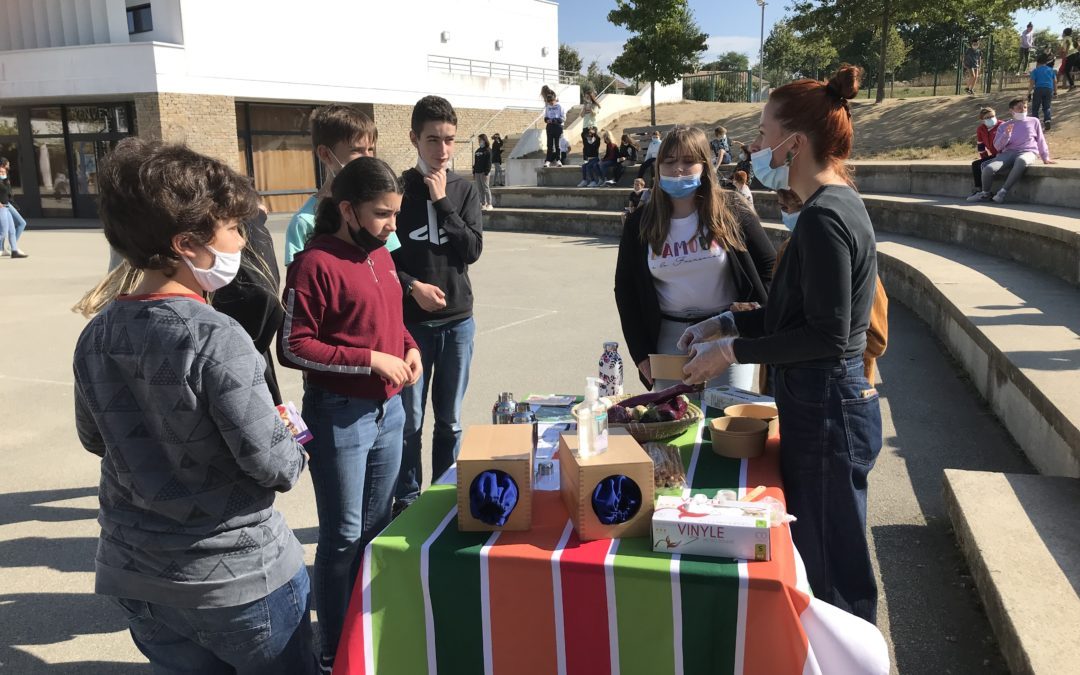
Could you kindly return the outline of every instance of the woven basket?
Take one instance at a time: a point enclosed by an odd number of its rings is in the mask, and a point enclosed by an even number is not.
[[[690,402],[686,413],[680,420],[648,423],[637,422],[621,423],[609,423],[609,428],[625,428],[639,442],[646,442],[666,439],[678,436],[689,428],[701,422],[704,418],[704,412],[696,405]],[[612,397],[616,403],[631,398],[628,394],[620,397]]]

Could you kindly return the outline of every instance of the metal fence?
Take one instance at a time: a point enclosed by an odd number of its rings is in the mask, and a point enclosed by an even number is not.
[[[753,74],[749,71],[717,71],[683,76],[683,96],[685,100],[719,102],[748,102],[752,100],[753,94]]]
[[[542,82],[557,82],[561,84],[571,84],[579,74],[574,72],[542,68],[525,65],[494,62],[446,56],[428,55],[427,64],[429,70],[451,74],[537,81]]]

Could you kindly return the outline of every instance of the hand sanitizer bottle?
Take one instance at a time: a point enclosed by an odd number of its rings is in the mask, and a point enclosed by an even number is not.
[[[596,378],[586,378],[587,383],[584,401],[573,408],[573,413],[577,423],[577,429],[579,441],[579,457],[588,457],[600,454],[607,450],[608,438],[607,410],[599,400],[599,390]]]

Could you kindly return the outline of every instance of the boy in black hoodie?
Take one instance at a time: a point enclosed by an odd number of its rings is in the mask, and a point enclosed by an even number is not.
[[[404,193],[397,225],[401,247],[392,253],[404,293],[404,319],[421,352],[424,373],[417,383],[404,389],[401,395],[406,414],[402,460],[396,493],[395,515],[418,497],[423,478],[421,457],[423,421],[429,389],[435,418],[432,446],[432,479],[440,476],[454,463],[460,444],[462,403],[468,382],[475,330],[472,314],[473,298],[467,267],[479,259],[482,249],[482,220],[480,198],[472,182],[447,170],[454,152],[457,116],[449,102],[437,96],[426,96],[413,107],[410,140],[418,152],[417,166],[403,173]]]

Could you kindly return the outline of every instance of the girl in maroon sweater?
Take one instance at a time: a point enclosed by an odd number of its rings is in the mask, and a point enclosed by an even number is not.
[[[303,414],[315,438],[307,445],[319,519],[319,534],[314,566],[314,591],[323,638],[322,664],[332,665],[362,550],[390,521],[393,492],[400,465],[405,416],[399,394],[403,386],[415,383],[422,372],[420,354],[402,319],[402,291],[392,258],[385,248],[386,239],[395,231],[402,190],[389,165],[375,158],[363,156],[348,163],[334,179],[330,196],[320,202],[311,239],[288,267],[284,296],[286,316],[277,342],[281,365],[305,371]]]

